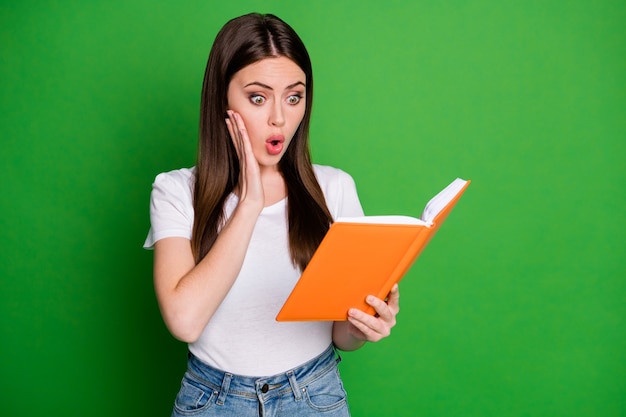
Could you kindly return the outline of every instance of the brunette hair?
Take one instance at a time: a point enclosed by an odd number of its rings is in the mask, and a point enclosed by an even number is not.
[[[307,50],[296,32],[286,23],[274,15],[252,13],[230,20],[217,35],[209,56],[202,89],[198,151],[193,204],[195,215],[192,236],[192,247],[196,262],[200,262],[213,245],[225,219],[224,201],[237,185],[240,171],[239,161],[225,124],[228,86],[235,73],[248,65],[269,57],[286,57],[298,65],[306,75],[306,108],[304,116],[279,164],[279,168],[286,182],[289,243],[291,259],[294,265],[304,269],[333,220],[312,167],[309,146],[309,128],[313,94],[312,66]]]

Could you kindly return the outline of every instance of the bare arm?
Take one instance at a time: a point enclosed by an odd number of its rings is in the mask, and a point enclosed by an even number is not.
[[[242,265],[248,243],[258,215],[251,209],[247,210],[240,205],[220,234],[213,247],[201,262],[196,265],[192,253],[190,241],[183,238],[167,238],[156,242],[154,254],[154,282],[156,294],[165,323],[172,334],[181,341],[192,342],[196,340],[234,283]]]
[[[239,203],[232,215],[220,232],[213,246],[204,258],[196,266],[189,239],[180,238],[166,238],[156,242],[154,254],[154,280],[155,290],[163,318],[170,332],[181,341],[192,342],[196,340],[225,297],[235,281],[240,271],[256,221],[264,205],[264,196],[258,165],[252,152],[246,130],[240,117],[234,113],[226,123],[242,163],[242,172],[240,180],[240,198]]]

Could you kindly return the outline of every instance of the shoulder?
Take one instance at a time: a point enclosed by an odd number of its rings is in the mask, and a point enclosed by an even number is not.
[[[191,197],[193,191],[195,179],[195,167],[190,168],[184,168],[161,173],[157,175],[153,183],[153,190],[156,191],[158,190],[166,194],[173,194],[175,195]]]
[[[184,168],[161,173],[157,175],[154,181],[154,184],[172,185],[176,185],[181,186],[186,188],[193,185],[194,180],[195,182],[195,167],[191,168]]]
[[[191,238],[191,231],[194,219],[193,202],[193,185],[195,181],[195,168],[185,168],[158,174],[153,182],[150,200],[150,210],[151,228],[144,247],[151,248],[157,240],[167,237],[178,237]]]
[[[346,172],[338,168],[330,166],[321,165],[313,164],[314,171],[320,186],[324,189],[329,186],[331,187],[347,185],[349,186],[353,186],[354,182],[353,178]]]
[[[151,199],[153,204],[162,204],[175,205],[181,207],[192,205],[194,185],[195,181],[195,168],[184,168],[158,174],[153,182],[152,187]]]
[[[329,166],[314,165],[314,171],[320,186],[323,192],[329,209],[334,218],[345,216],[358,216],[362,215],[362,210],[358,196],[355,183],[351,175],[340,169]]]

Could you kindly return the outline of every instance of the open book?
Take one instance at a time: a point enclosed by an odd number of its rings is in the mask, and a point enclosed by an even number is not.
[[[432,238],[468,186],[470,182],[457,178],[428,202],[420,218],[405,216],[368,216],[337,219],[331,226],[276,318],[277,321],[347,320],[347,311],[354,307],[374,315],[375,310],[364,301],[369,294],[385,299],[394,284],[401,280]]]

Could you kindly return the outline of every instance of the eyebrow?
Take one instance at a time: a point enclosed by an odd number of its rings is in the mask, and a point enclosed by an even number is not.
[[[252,81],[254,82],[249,83],[244,86],[244,88],[255,85],[269,90],[273,90],[273,88],[263,83],[256,81]],[[302,81],[298,81],[294,83],[287,86],[286,89],[291,89],[299,85],[306,87],[305,83],[301,82]]]

